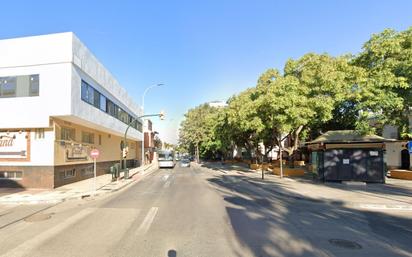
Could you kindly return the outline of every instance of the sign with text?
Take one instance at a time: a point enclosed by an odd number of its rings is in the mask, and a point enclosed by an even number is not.
[[[100,154],[98,149],[93,149],[92,151],[91,149],[90,155],[93,159],[97,159],[99,157],[99,153]]]
[[[15,160],[28,159],[28,138],[29,134],[25,132],[0,132],[0,160],[10,159]]]
[[[70,144],[71,143],[66,143],[65,146],[66,160],[67,162],[74,161],[86,161],[88,158],[87,151],[88,153],[88,148],[85,146],[81,144],[76,143]]]
[[[407,144],[409,153],[412,154],[412,141],[409,141]]]

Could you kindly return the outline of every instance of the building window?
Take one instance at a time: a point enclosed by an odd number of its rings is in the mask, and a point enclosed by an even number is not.
[[[0,77],[0,98],[20,97],[39,96],[39,75],[23,75],[21,76]]]
[[[100,134],[98,137],[99,143],[100,146],[102,143],[102,137]]]
[[[81,99],[86,102],[94,106],[104,112],[121,121],[126,124],[129,124],[133,116],[132,116],[110,100],[86,82],[82,80],[81,83]],[[132,127],[136,129],[142,133],[142,126],[138,124],[132,124]]]
[[[100,93],[96,90],[93,89],[93,104],[96,108],[100,108]]]
[[[30,75],[29,77],[30,83],[29,81],[30,89],[29,96],[39,96],[39,75]]]
[[[60,179],[68,179],[72,178],[76,176],[76,170],[74,169],[68,169],[70,170],[65,170],[60,172]]]
[[[81,99],[86,102],[90,102],[88,100],[88,93],[87,88],[88,90],[88,84],[83,81],[81,83]]]
[[[16,97],[16,78],[14,77],[2,77],[4,78],[0,78],[0,96],[3,97]]]
[[[93,165],[86,167],[81,169],[81,176],[85,177],[88,176],[86,177],[93,175],[94,175],[94,169]]]
[[[39,129],[35,129],[35,139],[44,139],[45,137],[45,132],[44,128],[37,128]]]
[[[92,133],[86,132],[82,132],[82,141],[83,143],[94,144],[94,134]]]
[[[107,101],[107,113],[112,116],[115,117],[116,117],[116,107],[112,101],[108,100]]]
[[[0,171],[0,179],[7,179],[18,180],[22,179],[23,173],[22,171]]]
[[[71,141],[75,141],[75,129],[73,128],[62,127],[61,130],[61,140]]]
[[[107,105],[106,101],[106,97],[104,95],[100,95],[100,110],[104,111],[105,113],[106,111],[106,103]]]

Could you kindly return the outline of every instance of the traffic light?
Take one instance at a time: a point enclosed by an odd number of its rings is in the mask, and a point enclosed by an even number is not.
[[[124,149],[123,147],[122,153],[122,157],[125,158],[126,158],[128,153],[128,149],[126,146]]]
[[[164,111],[161,111],[159,115],[159,117],[162,121],[163,119],[164,121],[165,115]]]

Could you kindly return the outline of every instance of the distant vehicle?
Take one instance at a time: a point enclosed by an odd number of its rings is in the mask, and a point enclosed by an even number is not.
[[[174,168],[175,164],[174,153],[171,151],[160,151],[158,154],[158,162],[159,168]]]
[[[190,167],[190,160],[186,158],[183,158],[180,163],[180,166],[183,167]]]

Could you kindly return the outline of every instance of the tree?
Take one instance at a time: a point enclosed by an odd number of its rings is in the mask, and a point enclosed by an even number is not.
[[[231,98],[228,102],[229,103],[227,111],[227,120],[228,128],[230,128],[232,136],[231,137],[236,145],[247,149],[249,153],[254,153],[258,158],[261,154],[259,150],[258,145],[261,141],[262,132],[264,128],[264,126],[258,114],[257,104],[256,100],[258,95],[257,94],[256,88],[250,88]]]
[[[405,138],[412,138],[411,134],[408,127],[408,118],[412,101],[412,93],[411,89],[412,83],[412,26],[408,29],[399,33],[390,29],[385,30],[381,33],[372,35],[371,39],[364,44],[362,52],[353,59],[353,65],[364,68],[367,72],[367,78],[366,83],[368,87],[366,98],[362,99],[363,111],[373,113],[376,123],[385,124],[389,123],[399,125],[401,129],[401,136]]]
[[[323,131],[356,127],[355,121],[359,120],[359,106],[361,86],[366,72],[361,68],[355,67],[350,64],[351,56],[333,57],[327,54],[320,54],[309,53],[297,60],[290,60],[286,63],[284,71],[286,76],[294,76],[299,80],[300,86],[306,88],[306,97],[309,105],[315,114],[302,132],[309,133],[314,137],[318,136]]]
[[[156,149],[161,149],[162,147],[162,142],[160,138],[156,135],[154,139],[154,145]]]
[[[207,104],[203,104],[195,108],[191,109],[185,114],[185,118],[181,125],[179,133],[179,138],[180,144],[185,144],[187,149],[194,148],[197,161],[199,161],[201,155],[204,156],[209,152],[214,152],[216,148],[220,147],[218,140],[216,140],[215,135],[214,129],[215,125],[215,117],[216,108],[212,107]]]

